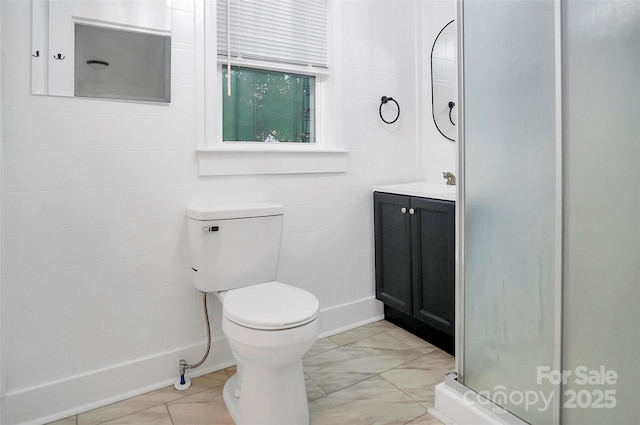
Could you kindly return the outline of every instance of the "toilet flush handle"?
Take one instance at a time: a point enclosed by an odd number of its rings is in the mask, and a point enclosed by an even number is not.
[[[204,232],[215,232],[219,231],[219,227],[217,226],[206,226],[208,227],[203,227],[202,230]]]

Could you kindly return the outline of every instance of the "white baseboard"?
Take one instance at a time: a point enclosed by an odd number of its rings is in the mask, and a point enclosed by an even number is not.
[[[364,299],[330,308],[321,311],[321,328],[319,338],[323,338],[383,319],[384,317],[383,303],[372,297]]]
[[[17,391],[8,392],[3,399],[2,424],[13,425],[36,425],[53,421],[129,398],[173,384],[177,378],[179,361],[183,358],[188,359],[200,358],[206,349],[206,342],[181,349],[166,352],[55,381],[49,382]],[[223,338],[213,341],[212,349],[207,361],[197,370],[190,371],[189,376],[196,376],[225,368],[235,363],[226,340]]]
[[[176,382],[179,360],[200,358],[206,348],[206,342],[187,347],[169,351],[54,381],[15,391],[9,391],[2,399],[0,424],[9,425],[39,425],[60,419],[142,394],[171,385]],[[383,319],[383,308],[380,302],[373,297],[334,307],[321,311],[321,338],[369,323]],[[225,338],[219,338],[214,341],[208,360],[199,368],[189,372],[190,378],[225,368],[235,363]]]

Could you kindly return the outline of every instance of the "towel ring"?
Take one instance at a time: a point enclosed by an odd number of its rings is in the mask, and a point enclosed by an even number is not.
[[[381,120],[387,124],[391,124],[395,123],[398,119],[400,115],[400,107],[397,101],[391,97],[383,96],[382,95],[381,102],[381,103],[379,107],[379,113]],[[382,113],[382,109],[383,105],[388,103],[389,101],[394,102],[397,108],[397,113],[396,117],[392,121],[388,121],[383,117]]]

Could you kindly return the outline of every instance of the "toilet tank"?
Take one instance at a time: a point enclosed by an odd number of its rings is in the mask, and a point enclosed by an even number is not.
[[[251,204],[221,205],[207,205],[193,206],[187,210],[188,233],[190,246],[190,258],[194,285],[200,290],[206,292],[215,292],[233,289],[275,280],[279,258],[282,228],[283,206],[275,203],[255,203]]]

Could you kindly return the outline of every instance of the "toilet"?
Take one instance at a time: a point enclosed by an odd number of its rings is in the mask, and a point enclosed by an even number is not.
[[[215,293],[222,302],[222,327],[237,363],[237,373],[228,380],[223,389],[223,399],[236,425],[304,425],[310,423],[302,364],[302,356],[312,345],[319,333],[319,303],[316,297],[308,291],[275,280],[279,256],[284,208],[278,203],[254,203],[254,204],[193,206],[187,210],[191,265],[194,285],[201,291]]]

